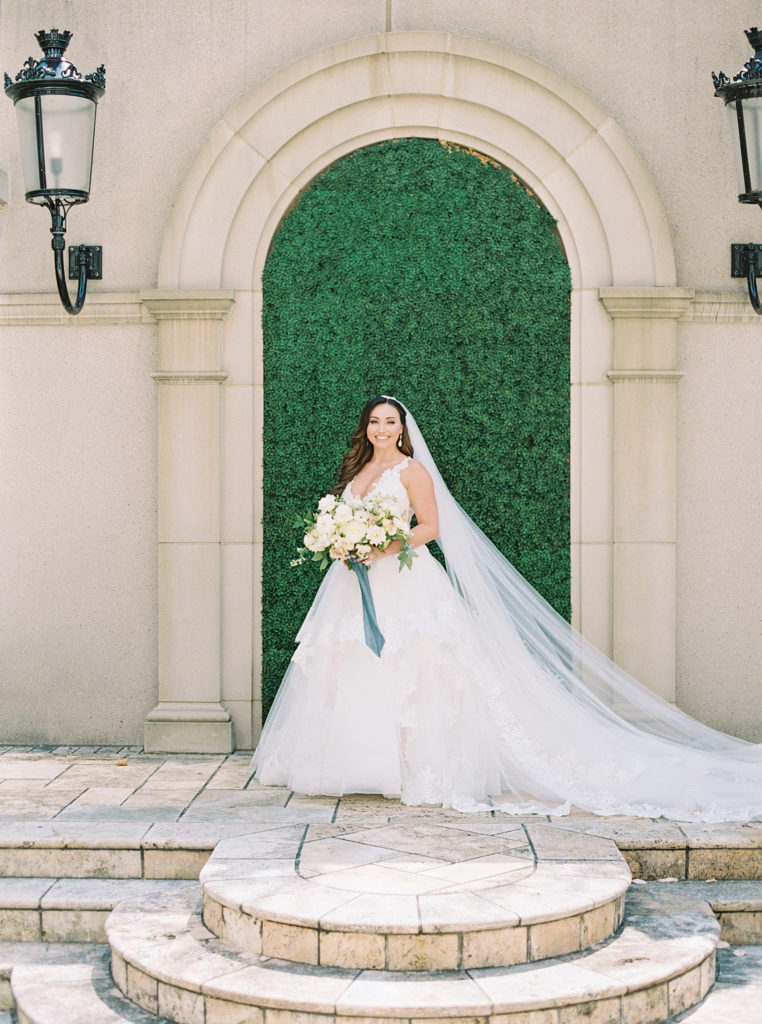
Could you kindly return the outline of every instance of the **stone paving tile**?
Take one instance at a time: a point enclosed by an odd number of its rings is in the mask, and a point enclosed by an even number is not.
[[[386,861],[395,856],[395,852],[383,846],[375,846],[362,843],[349,842],[340,837],[328,838],[311,843],[302,849],[300,861],[303,870],[316,872],[319,876],[338,870]]]
[[[40,762],[23,760],[13,760],[0,758],[0,778],[53,779],[65,771],[68,766],[65,762],[58,763],[52,760]]]
[[[98,806],[119,806],[133,794],[134,790],[130,788],[108,787],[89,787],[68,807],[72,808],[97,805]]]
[[[91,822],[137,822],[149,825],[154,822],[173,822],[178,820],[182,813],[184,805],[168,806],[149,803],[145,805],[128,807],[124,806],[104,805],[96,805],[66,808],[55,819],[64,822],[86,821]]]
[[[576,817],[559,817],[551,819],[553,826],[572,832],[579,832],[612,840],[633,849],[645,848],[652,849],[671,849],[684,848],[686,840],[679,824],[666,821],[657,822],[650,819],[632,819],[602,818],[593,816]]]
[[[8,877],[0,879],[0,908],[10,908],[35,909],[39,907],[42,897],[57,883],[57,879],[47,878]]]
[[[85,823],[56,820],[48,822],[31,822],[27,823],[13,822],[0,823],[0,846],[26,848],[35,846],[59,849],[90,849],[94,846],[115,849],[139,849],[143,835],[148,831],[149,825],[114,821]]]
[[[48,788],[86,788],[93,787],[136,788],[144,783],[155,770],[155,765],[134,765],[118,766],[109,761],[104,763],[95,763],[75,764],[68,766],[66,770],[58,775]]]
[[[126,809],[150,806],[178,807],[183,809],[190,804],[199,795],[199,790],[194,788],[178,788],[164,789],[143,787],[132,794],[124,801],[122,806]]]
[[[215,859],[249,859],[253,857],[261,859],[295,858],[305,832],[305,827],[299,823],[270,829],[265,832],[260,831],[254,835],[244,834],[224,839],[216,847]]]
[[[20,793],[6,792],[0,795],[0,820],[10,821],[51,819],[57,815],[82,794],[82,789],[70,790],[46,791],[31,793]]]
[[[190,806],[190,810],[197,811],[206,806],[211,806],[219,808],[230,808],[233,812],[243,808],[262,807],[283,807],[287,804],[289,794],[287,790],[277,789],[243,790],[233,789],[231,790],[204,790],[196,796]]]
[[[258,834],[280,828],[279,824],[271,822],[261,823],[243,821],[241,822],[195,822],[157,823],[148,830],[143,841],[144,849],[175,850],[209,850],[225,838]]]
[[[37,778],[33,779],[25,778],[11,778],[0,781],[0,795],[8,791],[36,791],[45,788],[48,784],[50,780],[46,778]]]

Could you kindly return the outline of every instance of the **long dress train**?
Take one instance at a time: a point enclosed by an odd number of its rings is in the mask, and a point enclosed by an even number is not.
[[[340,562],[330,567],[297,636],[298,646],[280,688],[253,759],[260,782],[311,794],[379,793],[412,804],[436,804],[466,811],[491,806],[510,813],[567,813],[572,805],[601,815],[618,813],[701,821],[744,820],[762,816],[762,748],[704,727],[632,681],[561,621],[551,624],[520,605],[529,625],[490,608],[509,584],[500,573],[462,586],[458,575],[453,581],[424,546],[419,548],[411,570],[399,570],[396,557],[374,562],[369,575],[379,625],[386,642],[379,658],[365,646],[359,588],[355,576]],[[401,475],[406,459],[382,475],[373,490],[394,500],[408,521],[412,513]],[[614,672],[617,686],[606,688],[599,678]],[[546,640],[554,628],[563,639]],[[485,594],[473,596],[478,584]]]

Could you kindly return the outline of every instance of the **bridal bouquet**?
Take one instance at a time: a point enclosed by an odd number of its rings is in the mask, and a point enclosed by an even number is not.
[[[303,540],[304,546],[298,549],[299,557],[291,562],[292,567],[303,564],[311,552],[311,560],[319,563],[322,571],[333,561],[345,560],[353,567],[371,553],[374,547],[384,550],[395,539],[402,543],[398,554],[399,568],[412,567],[412,559],[416,556],[409,543],[410,528],[401,516],[394,500],[373,494],[350,502],[327,493],[318,503],[317,511],[305,517],[298,517],[295,524],[300,529],[305,529]]]

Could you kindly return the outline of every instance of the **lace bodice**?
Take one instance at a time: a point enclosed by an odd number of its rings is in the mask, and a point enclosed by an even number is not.
[[[411,458],[407,457],[385,470],[372,485],[364,496],[353,493],[352,488],[355,478],[347,484],[342,495],[345,500],[351,503],[361,503],[363,498],[376,497],[391,498],[397,506],[400,514],[405,516],[409,522],[412,515],[412,510],[407,490],[400,477],[400,473],[408,466]]]

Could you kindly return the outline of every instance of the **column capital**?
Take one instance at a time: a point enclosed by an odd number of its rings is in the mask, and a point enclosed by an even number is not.
[[[695,295],[694,288],[663,287],[633,287],[605,287],[599,289],[599,298],[612,319],[678,319],[685,316]]]
[[[141,300],[151,317],[158,321],[167,320],[203,320],[224,321],[235,302],[235,291],[230,289],[210,290],[181,290],[147,290],[139,292]]]

